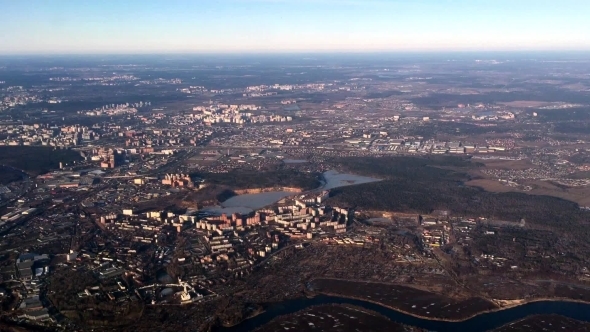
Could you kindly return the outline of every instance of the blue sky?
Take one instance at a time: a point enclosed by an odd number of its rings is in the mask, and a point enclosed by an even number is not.
[[[298,52],[448,51],[529,50],[590,50],[590,0],[99,0],[0,0],[0,21],[2,25],[0,36],[0,54],[73,53],[137,53]]]

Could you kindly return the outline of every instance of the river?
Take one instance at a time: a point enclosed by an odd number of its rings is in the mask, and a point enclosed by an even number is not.
[[[265,312],[230,328],[224,327],[215,329],[220,332],[242,332],[251,331],[268,323],[273,319],[280,316],[291,314],[315,305],[340,304],[349,304],[365,308],[383,315],[396,322],[429,330],[441,332],[467,331],[471,332],[488,331],[531,315],[546,314],[556,314],[582,321],[590,322],[590,304],[561,301],[546,301],[534,302],[498,311],[481,314],[469,319],[458,322],[451,322],[425,319],[406,314],[377,304],[365,301],[325,295],[319,295],[312,298],[303,298],[285,301],[268,307]]]

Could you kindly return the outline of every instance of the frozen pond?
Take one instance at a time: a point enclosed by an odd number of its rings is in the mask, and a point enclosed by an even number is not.
[[[238,213],[245,214],[272,204],[286,197],[298,194],[293,192],[278,191],[276,192],[267,192],[252,194],[248,194],[233,196],[222,203],[221,206],[213,207],[206,207],[203,211],[219,214],[225,213],[228,214]]]
[[[286,197],[295,195],[298,193],[281,191],[274,192],[265,192],[261,193],[240,195],[232,197],[222,203],[221,206],[214,206],[206,207],[201,211],[216,214],[220,214],[225,213],[229,215],[235,213],[246,214],[274,203]],[[327,190],[345,186],[374,182],[379,181],[379,179],[368,177],[336,172],[337,171],[328,171],[323,173],[324,181],[323,185],[316,190]],[[304,160],[293,160],[290,162],[307,162]]]
[[[368,183],[380,181],[379,179],[368,177],[350,174],[343,173],[339,173],[336,171],[332,170],[324,173],[323,174],[325,180],[325,184],[319,189],[327,190],[347,186]]]

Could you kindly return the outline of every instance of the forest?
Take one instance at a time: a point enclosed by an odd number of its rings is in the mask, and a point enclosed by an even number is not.
[[[353,207],[360,210],[394,211],[427,214],[435,210],[450,210],[453,216],[482,217],[511,221],[524,220],[537,224],[566,227],[590,220],[590,212],[581,210],[576,203],[554,197],[530,195],[519,193],[494,193],[462,185],[470,179],[467,170],[482,166],[466,158],[454,157],[385,157],[383,158],[344,158],[334,161],[352,173],[378,177],[384,179],[379,182],[339,188],[332,190],[328,204]]]
[[[227,186],[233,189],[246,189],[257,188],[280,187],[295,187],[304,190],[314,189],[320,186],[319,174],[309,173],[293,169],[280,168],[263,172],[259,172],[248,170],[234,170],[228,173],[207,173],[193,174],[190,176],[204,178],[208,184]]]
[[[30,176],[34,176],[45,173],[52,169],[58,169],[60,161],[66,164],[83,159],[79,153],[70,149],[57,149],[52,147],[30,146],[0,146],[0,165],[10,166],[28,173]]]

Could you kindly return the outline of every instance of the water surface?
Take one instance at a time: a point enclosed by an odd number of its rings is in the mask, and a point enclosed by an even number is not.
[[[242,332],[251,331],[268,323],[273,319],[280,316],[294,313],[315,305],[340,304],[349,304],[365,308],[383,315],[396,322],[417,327],[431,331],[448,332],[462,331],[471,332],[479,332],[488,331],[519,320],[531,315],[542,315],[555,314],[582,321],[590,322],[590,304],[561,301],[543,301],[530,303],[508,309],[482,314],[461,322],[450,322],[418,318],[380,305],[365,301],[338,297],[334,296],[319,295],[313,298],[300,298],[271,305],[265,312],[230,328],[218,328],[217,330],[223,332]]]
[[[273,191],[269,192],[265,192],[253,194],[246,194],[234,196],[221,203],[221,206],[211,207],[207,207],[203,210],[206,212],[219,214],[224,213],[230,214],[235,213],[246,214],[274,203],[282,199],[283,198],[297,194],[293,192],[279,191]]]
[[[224,213],[229,214],[238,213],[243,214],[247,214],[253,211],[275,203],[286,197],[295,195],[298,193],[281,191],[262,192],[261,193],[238,195],[230,198],[225,201],[219,206],[215,206],[205,207],[202,211],[207,213],[218,214]],[[345,186],[374,182],[379,181],[379,179],[374,178],[343,173],[339,173],[336,171],[328,171],[323,173],[323,184],[315,190],[327,190]],[[286,159],[285,162],[308,162],[305,160]]]

